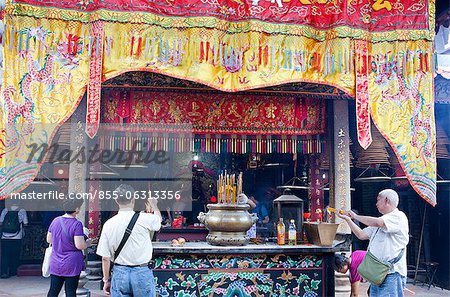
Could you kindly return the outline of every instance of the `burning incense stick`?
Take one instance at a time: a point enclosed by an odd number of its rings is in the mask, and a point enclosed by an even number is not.
[[[233,205],[237,204],[237,198],[242,192],[242,173],[238,174],[237,179],[235,174],[230,175],[226,173],[220,175],[217,182],[218,200],[219,203],[227,204],[231,204]]]

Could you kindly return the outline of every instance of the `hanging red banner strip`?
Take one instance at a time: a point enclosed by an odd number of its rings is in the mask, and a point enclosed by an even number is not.
[[[367,47],[368,42],[363,40],[356,40],[355,43],[356,48],[355,53],[356,81],[356,105],[358,141],[363,148],[367,149],[372,142],[370,127],[369,95],[368,84],[368,45]]]
[[[86,133],[92,139],[96,134],[99,128],[100,118],[101,92],[103,56],[103,51],[104,29],[102,20],[92,23],[92,35],[89,39],[88,49],[90,57],[89,62],[89,80],[87,92],[87,102],[86,125]]]

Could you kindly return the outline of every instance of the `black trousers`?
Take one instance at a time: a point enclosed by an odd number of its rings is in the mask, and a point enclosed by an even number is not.
[[[58,297],[64,283],[66,297],[76,297],[76,292],[78,285],[80,276],[67,277],[61,276],[57,276],[52,274],[50,277],[51,279],[50,284],[50,288],[47,297]]]
[[[22,240],[18,239],[1,239],[1,270],[0,274],[2,275],[13,276],[17,274],[17,269],[19,265],[21,246]]]

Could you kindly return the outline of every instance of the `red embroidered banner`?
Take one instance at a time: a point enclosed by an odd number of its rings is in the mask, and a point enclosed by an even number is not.
[[[149,22],[154,22],[153,18],[148,18],[144,15],[140,18],[118,14],[118,12],[129,12],[135,15],[139,13],[150,13],[172,17],[211,17],[229,21],[244,21],[257,20],[277,24],[288,24],[307,25],[313,28],[321,30],[345,26],[356,29],[361,29],[375,31],[388,31],[398,29],[429,29],[428,17],[430,13],[427,1],[404,0],[400,1],[384,0],[366,1],[286,0],[194,0],[186,0],[181,3],[173,0],[157,0],[153,1],[143,0],[69,0],[65,1],[57,0],[13,0],[12,2],[18,4],[27,4],[75,10],[85,12],[95,12],[95,17],[105,20],[122,21],[128,20],[134,23]],[[202,26],[213,26],[214,20],[210,23],[203,21]],[[72,17],[80,17],[74,13],[67,12],[66,14]],[[255,26],[254,30],[260,30]],[[167,26],[175,25],[172,23]]]
[[[86,132],[89,137],[93,138],[96,134],[98,130],[100,121],[101,90],[102,76],[103,68],[102,70],[103,54],[104,26],[102,21],[99,21],[92,23],[92,32],[93,36],[89,38],[88,48],[89,60],[89,81],[87,91],[87,102],[86,125]]]
[[[147,123],[172,124],[164,127],[170,129],[171,125],[184,124],[192,124],[194,134],[235,134],[268,135],[274,134],[283,135],[311,135],[325,133],[325,105],[323,100],[298,98],[291,96],[282,97],[267,95],[241,95],[225,93],[221,94],[210,94],[146,91],[134,91],[130,92],[114,90],[106,94],[104,102],[105,117],[104,122],[113,123],[125,122],[135,124]],[[129,115],[123,110],[132,110]],[[130,100],[123,100],[128,97],[129,95]]]
[[[361,40],[356,40],[355,45],[356,49],[355,53],[356,55],[355,59],[356,71],[356,112],[358,143],[366,150],[372,142],[372,139],[370,129],[370,121],[369,98],[369,84],[368,79],[369,63],[368,58],[369,60],[367,41]]]

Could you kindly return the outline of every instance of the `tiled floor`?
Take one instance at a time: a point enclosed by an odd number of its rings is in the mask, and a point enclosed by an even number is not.
[[[8,279],[0,279],[0,297],[8,296],[19,297],[39,297],[46,296],[47,292],[49,288],[49,279],[41,277],[31,276],[24,277],[12,277]],[[102,291],[99,290],[99,283],[88,283],[85,287],[91,290],[91,297],[96,297],[103,296]],[[64,294],[59,295],[64,297]]]

